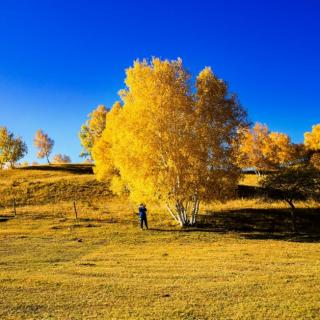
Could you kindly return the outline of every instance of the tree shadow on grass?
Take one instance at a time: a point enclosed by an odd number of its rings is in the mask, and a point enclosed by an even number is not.
[[[296,211],[296,232],[292,234],[292,222],[289,209],[242,209],[219,212],[208,212],[204,215],[199,216],[199,224],[206,227],[210,226],[229,232],[231,231],[241,233],[246,239],[269,239],[293,241],[306,242],[320,242],[320,210],[317,208],[298,208]]]
[[[291,234],[290,233],[284,234],[286,233],[282,234],[281,233],[277,234],[265,233],[262,232],[258,233],[247,233],[241,234],[242,237],[246,239],[253,240],[272,240],[287,241],[291,242],[312,243],[320,243],[320,234],[303,234],[299,233]]]
[[[193,232],[210,232],[222,234],[232,232],[239,234],[243,238],[255,240],[267,240],[269,239],[282,241],[303,242],[320,242],[320,210],[317,208],[307,208],[305,209],[296,209],[296,221],[297,231],[294,233],[291,232],[292,224],[289,210],[285,209],[246,209],[232,210],[220,212],[206,212],[206,214],[199,215],[198,223],[196,227],[187,227],[179,229],[164,229],[150,228],[151,231],[184,233]]]
[[[0,216],[0,223],[3,222],[5,222],[13,218],[12,216]]]
[[[208,212],[204,215],[199,215],[199,220],[200,224],[204,225],[206,224],[233,230],[246,231],[256,231],[287,232],[291,230],[291,217],[289,209],[252,209],[249,208],[245,209],[241,209],[218,212]],[[296,208],[296,222],[298,231],[302,233],[320,233],[320,210],[317,208],[302,208],[304,209]]]
[[[20,170],[32,170],[51,171],[56,171],[69,172],[75,174],[93,174],[93,165],[89,164],[64,164],[62,165],[38,165],[20,168],[17,169]]]
[[[227,231],[219,229],[212,227],[206,227],[199,225],[196,227],[186,227],[178,229],[176,228],[169,229],[155,228],[149,228],[148,231],[160,232],[181,233],[203,232],[208,233],[226,233]]]

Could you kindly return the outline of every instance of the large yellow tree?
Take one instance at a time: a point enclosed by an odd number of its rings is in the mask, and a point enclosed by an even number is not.
[[[171,61],[154,58],[150,63],[146,61],[136,61],[132,67],[126,70],[126,89],[119,92],[123,103],[116,103],[107,116],[107,124],[101,138],[93,148],[93,155],[96,165],[95,171],[99,179],[110,180],[113,191],[128,192],[135,202],[157,200],[164,203],[174,219],[181,225],[190,225],[195,224],[200,201],[226,198],[234,192],[240,174],[235,164],[235,159],[237,144],[237,133],[240,127],[246,125],[246,114],[233,95],[229,94],[226,83],[215,76],[210,68],[205,68],[197,77],[195,86],[192,86],[190,75],[184,68],[180,59]]]
[[[289,136],[283,133],[274,132],[270,132],[267,126],[259,123],[256,123],[252,129],[246,128],[242,129],[240,133],[240,146],[238,156],[238,163],[241,168],[254,168],[259,175],[261,170],[269,170],[276,169],[289,163],[294,160],[295,154],[295,149],[293,144],[292,144]]]

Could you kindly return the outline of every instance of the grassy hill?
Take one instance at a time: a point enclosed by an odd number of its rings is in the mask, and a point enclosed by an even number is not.
[[[17,215],[32,218],[74,218],[75,214],[74,209],[74,200],[75,202],[79,219],[92,219],[120,221],[136,220],[136,216],[133,212],[137,211],[127,198],[115,198],[111,193],[107,183],[97,181],[93,173],[92,165],[82,164],[68,164],[66,165],[52,165],[34,166],[9,170],[0,170],[0,215],[5,216],[12,215],[13,211],[13,203],[15,199]],[[157,213],[150,219],[155,223],[162,219],[163,212]]]
[[[53,203],[64,201],[82,199],[82,200],[105,197],[109,195],[108,186],[104,183],[98,182],[94,177],[91,165],[53,165],[49,166],[39,166],[29,167],[11,170],[0,170],[0,205],[5,206],[11,205],[14,197],[18,205],[29,205]]]
[[[138,211],[129,200],[125,198],[120,199],[112,196],[106,183],[98,182],[93,174],[92,165],[80,164],[52,165],[35,166],[11,170],[0,170],[0,215],[11,214],[13,210],[13,200],[15,199],[18,214],[34,218],[55,217],[73,217],[75,213],[73,203],[75,200],[78,216],[87,219],[111,219],[119,221],[136,221],[137,217],[134,212]],[[286,231],[291,225],[289,212],[286,203],[282,202],[267,203],[255,197],[260,178],[254,174],[247,174],[242,177],[239,186],[239,198],[223,203],[216,202],[201,205],[199,220],[203,223],[220,230],[261,231]],[[317,202],[297,202],[298,222],[301,231],[312,232],[320,232],[319,212],[320,206]],[[166,210],[162,207],[149,205],[149,220],[155,225],[164,227],[173,224]]]
[[[107,184],[97,182],[92,174],[92,166],[82,165],[34,167],[5,171],[0,171],[0,201],[2,214],[8,217],[11,209],[11,201],[14,196],[18,204],[16,217],[0,219],[0,319],[317,319],[320,312],[320,238],[318,233],[293,235],[280,230],[280,225],[273,230],[265,229],[274,220],[284,226],[287,215],[285,205],[281,203],[266,204],[256,199],[236,199],[223,204],[217,203],[201,206],[202,217],[212,221],[201,228],[182,229],[170,224],[169,214],[150,209],[150,231],[141,231],[132,205],[127,199],[110,196]],[[314,216],[319,216],[319,205],[315,203],[299,203],[298,208],[304,213],[311,209]],[[243,184],[254,185],[256,176],[244,177]],[[79,218],[75,219],[73,208],[74,198],[77,203]]]

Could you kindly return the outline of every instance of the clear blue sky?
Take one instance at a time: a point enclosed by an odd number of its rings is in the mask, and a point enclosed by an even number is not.
[[[53,153],[64,153],[70,155],[73,161],[80,161],[78,155],[81,149],[77,134],[88,113],[100,103],[110,107],[117,98],[117,91],[124,87],[124,69],[132,65],[134,59],[156,56],[173,59],[181,56],[185,65],[194,76],[205,66],[211,66],[216,74],[228,82],[231,90],[237,92],[242,103],[248,109],[250,120],[268,124],[270,129],[288,133],[295,142],[301,142],[305,131],[310,130],[312,125],[320,122],[320,107],[318,98],[320,91],[320,2],[316,0],[300,0],[284,1],[278,0],[198,1],[149,1],[47,0],[1,0],[0,5],[0,123],[24,138],[29,147],[28,161],[37,160],[32,142],[35,131],[40,127],[56,141]]]

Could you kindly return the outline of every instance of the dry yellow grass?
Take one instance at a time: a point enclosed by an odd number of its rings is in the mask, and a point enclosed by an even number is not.
[[[268,202],[258,198],[256,199],[240,199],[230,200],[224,203],[215,202],[208,204],[202,204],[201,209],[202,212],[219,212],[228,211],[233,210],[231,211],[250,209],[261,209],[270,210],[289,209],[288,204],[284,201],[276,201]],[[297,209],[320,209],[320,203],[313,200],[307,201],[296,201],[295,205]]]
[[[151,230],[143,231],[139,230],[133,206],[127,200],[100,196],[78,202],[80,220],[75,220],[71,199],[36,205],[19,206],[16,217],[0,223],[0,319],[318,319],[320,312],[320,254],[319,237],[294,236],[286,234],[282,237],[252,232],[215,232],[211,229],[198,229],[181,230],[169,224],[170,217],[158,208],[156,213],[152,208],[149,217]],[[250,209],[266,205],[253,200],[237,200],[223,205],[214,203],[201,209],[210,212],[224,212],[246,208]],[[71,179],[89,179],[71,174]],[[7,215],[10,210],[8,206],[0,210]],[[14,179],[23,179],[21,173]],[[308,203],[313,208],[318,204]],[[280,204],[273,204],[275,210]]]
[[[96,181],[94,175],[90,172],[92,170],[90,165],[54,165],[50,166],[39,166],[10,170],[0,170],[0,206],[11,206],[14,197],[18,205],[40,205],[50,203],[58,203],[62,201],[92,201],[92,198],[106,198],[110,193],[107,184]]]
[[[263,177],[263,175],[259,176],[255,174],[243,174],[239,184],[242,185],[255,186],[259,186],[259,182]]]
[[[63,218],[31,219],[28,214],[0,224],[1,259],[0,266],[0,319],[316,319],[320,311],[320,248],[318,243],[252,239],[247,239],[246,234],[231,233],[221,234],[208,231],[196,231],[190,232],[169,228],[141,231],[134,225],[122,222],[114,223],[96,220],[76,220]]]

